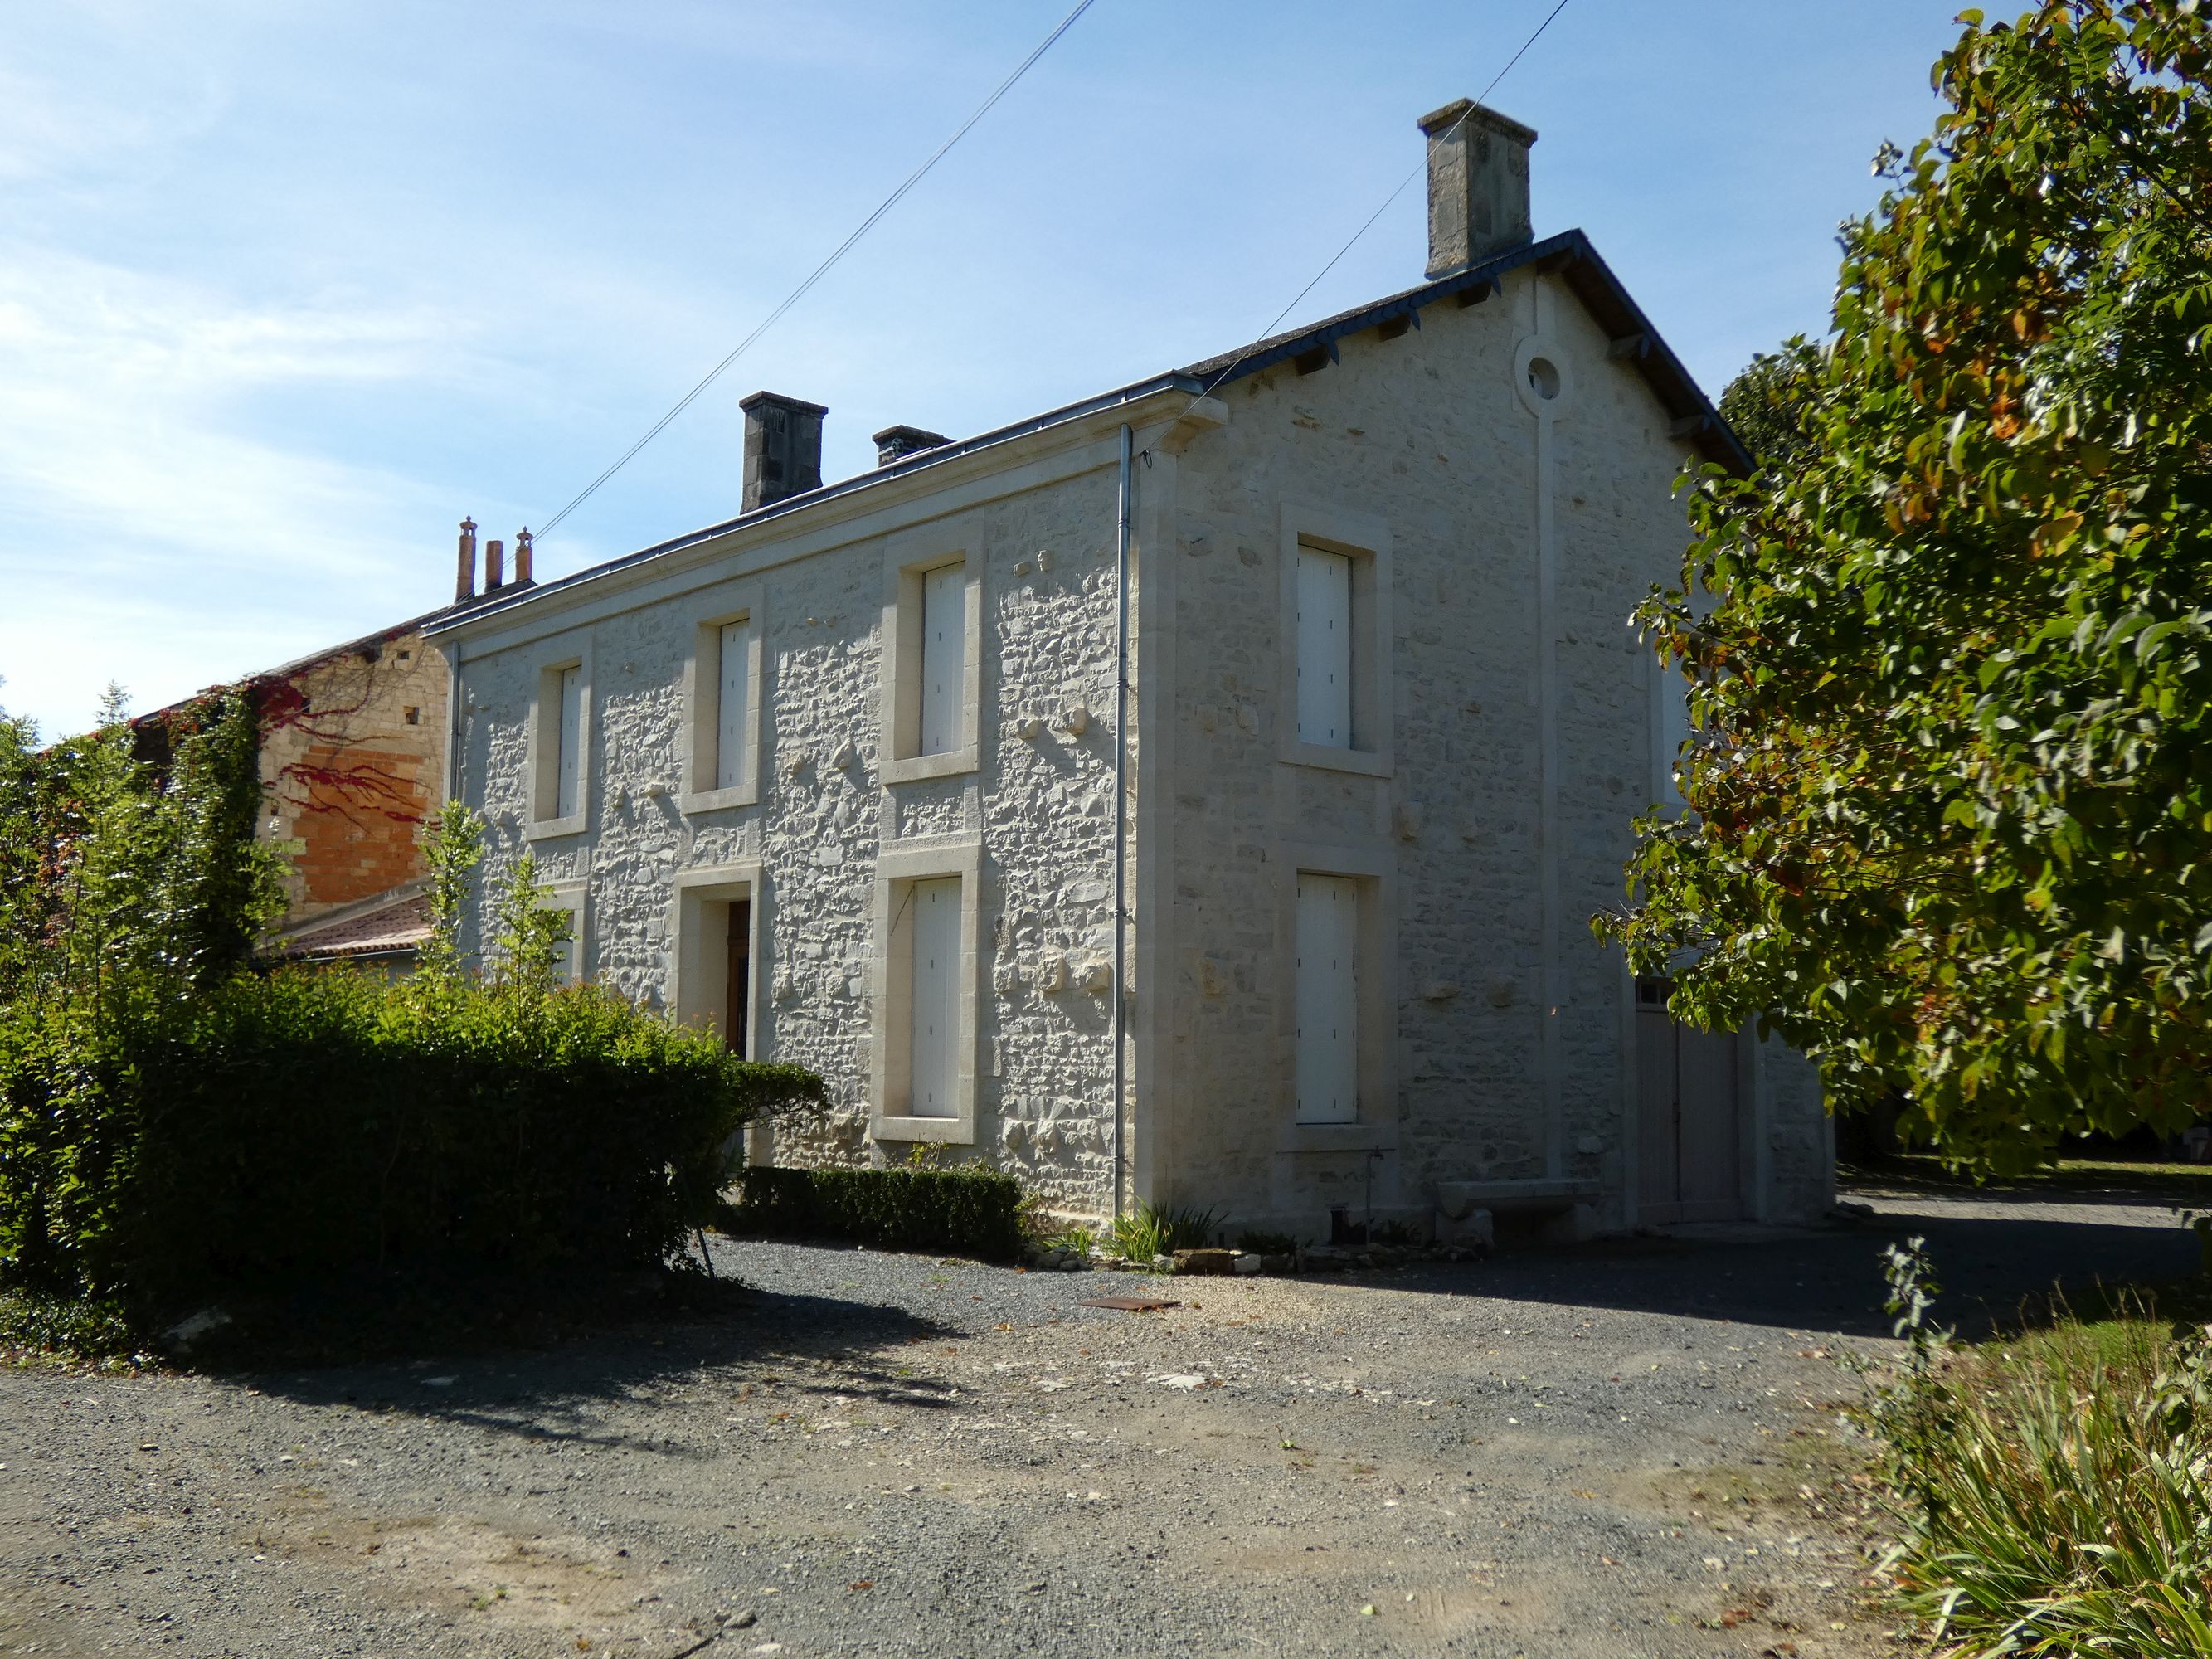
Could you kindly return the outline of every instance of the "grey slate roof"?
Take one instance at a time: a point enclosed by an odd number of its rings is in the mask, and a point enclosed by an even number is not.
[[[1742,475],[1753,469],[1747,452],[1580,229],[1571,229],[1523,246],[1460,272],[1274,337],[961,441],[952,442],[781,501],[512,594],[495,592],[428,622],[425,631],[434,635],[464,618],[495,614],[611,573],[876,483],[1163,390],[1206,395],[1218,386],[1316,350],[1335,356],[1337,340],[1404,315],[1417,327],[1419,313],[1430,305],[1480,289],[1495,294],[1504,276],[1528,264],[1559,276],[1645,379],[1675,424],[1675,435],[1694,444],[1707,459]]]

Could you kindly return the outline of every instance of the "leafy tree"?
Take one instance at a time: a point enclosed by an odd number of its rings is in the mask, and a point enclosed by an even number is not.
[[[1627,909],[1597,921],[1644,972],[1675,972],[1677,1009],[1700,1024],[1741,1024],[1762,1016],[1817,1059],[1842,1102],[1902,1090],[1912,1103],[1902,1127],[1962,1163],[2017,1169],[2081,1131],[2178,1130],[2206,1111],[2212,1050],[2212,29],[2187,0],[2050,0],[2008,26],[1971,13],[1934,76],[1946,106],[1930,140],[1877,158],[1890,185],[1875,213],[1846,228],[1831,342],[1786,354],[1770,393],[1795,410],[1808,449],[1747,482],[1709,469],[1695,481],[1683,590],[1652,597],[1638,617],[1686,678],[1697,736],[1677,763],[1688,812],[1642,820]]]
[[[571,935],[571,918],[566,911],[548,905],[549,892],[538,878],[534,855],[526,854],[518,860],[501,890],[495,908],[499,957],[496,981],[540,994],[553,989],[558,981],[558,969]]]
[[[418,953],[417,974],[427,980],[449,984],[460,977],[460,926],[470,898],[471,873],[483,857],[483,822],[458,799],[449,799],[427,827],[421,843],[427,873],[431,933]]]
[[[1814,444],[1804,426],[1803,407],[1797,398],[1796,380],[1815,365],[1818,350],[1801,337],[1786,343],[1778,354],[1759,354],[1725,387],[1718,404],[1719,411],[1756,460],[1764,465],[1789,465],[1804,458]]]

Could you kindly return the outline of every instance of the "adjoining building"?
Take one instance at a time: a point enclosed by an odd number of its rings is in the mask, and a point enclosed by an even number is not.
[[[1815,1072],[1779,1043],[1685,1030],[1587,924],[1619,899],[1634,815],[1669,798],[1680,702],[1626,620],[1651,586],[1677,581],[1686,528],[1672,487],[1686,459],[1745,467],[1743,451],[1583,233],[1531,235],[1526,127],[1465,101],[1428,116],[1430,247],[1425,282],[1370,306],[963,441],[892,427],[872,473],[823,483],[820,405],[763,392],[746,399],[742,510],[735,519],[428,623],[423,635],[454,664],[457,788],[492,827],[489,879],[527,849],[574,918],[579,971],[764,1057],[809,1065],[829,1079],[834,1109],[759,1138],[754,1156],[802,1164],[899,1158],[918,1142],[997,1161],[1071,1211],[1103,1212],[1131,1198],[1218,1207],[1237,1225],[1321,1234],[1332,1220],[1532,1211],[1576,1231],[1679,1220],[1809,1218],[1832,1202],[1832,1154]]]
[[[532,586],[530,533],[517,538],[514,577],[506,576],[504,544],[494,539],[483,549],[485,586],[477,591],[477,526],[465,520],[460,528],[455,597],[453,604],[240,680],[257,714],[264,805],[256,838],[284,856],[285,909],[265,949],[271,958],[312,965],[344,963],[394,975],[410,972],[429,928],[419,838],[422,824],[446,799],[451,726],[450,665],[425,630],[489,598]],[[133,722],[143,731],[158,730],[176,709],[162,709]]]

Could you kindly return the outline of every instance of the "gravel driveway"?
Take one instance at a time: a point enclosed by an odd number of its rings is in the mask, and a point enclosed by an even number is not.
[[[1231,1280],[1040,1274],[852,1250],[716,1241],[720,1267],[757,1287],[736,1312],[568,1349],[247,1377],[100,1376],[35,1367],[0,1374],[0,1654],[679,1656],[1432,1654],[1559,1656],[1870,1654],[1882,1632],[1856,1611],[1856,1548],[1799,1497],[1850,1468],[1833,1407],[1854,1389],[1835,1351],[1883,1347],[1875,1252],[1884,1237],[1924,1231],[1953,1281],[1999,1309],[2066,1271],[2142,1276],[2185,1271],[2195,1249],[2161,1210],[2091,1200],[2025,1206],[1891,1194],[1854,1230],[1668,1237],[1354,1277]],[[1166,1295],[1183,1305],[1146,1315],[1080,1307],[1079,1297],[1115,1292]]]

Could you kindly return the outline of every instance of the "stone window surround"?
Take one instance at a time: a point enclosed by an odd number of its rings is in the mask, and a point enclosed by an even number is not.
[[[570,921],[570,945],[576,969],[567,982],[578,985],[590,979],[590,957],[588,953],[589,884],[585,878],[544,882],[547,900],[543,908],[566,913]]]
[[[1286,841],[1277,843],[1270,858],[1281,872],[1276,898],[1276,970],[1277,1031],[1285,1081],[1275,1149],[1278,1153],[1340,1153],[1396,1150],[1398,1133],[1396,950],[1397,931],[1397,880],[1395,850],[1389,843],[1334,844]],[[1357,1048],[1358,1119],[1336,1125],[1297,1122],[1296,1065],[1297,878],[1303,873],[1348,877],[1358,883]]]
[[[1387,779],[1394,773],[1392,720],[1394,675],[1393,576],[1391,534],[1386,520],[1368,513],[1307,501],[1286,499],[1281,506],[1279,553],[1279,635],[1278,700],[1279,760],[1283,763]],[[1297,638],[1298,550],[1302,544],[1346,556],[1352,559],[1353,647],[1352,721],[1356,746],[1346,748],[1305,743],[1298,736]]]
[[[720,1027],[726,1000],[726,954],[711,947],[726,944],[726,923],[710,924],[706,906],[740,901],[749,902],[750,951],[752,963],[745,1053],[760,1060],[763,999],[773,978],[766,957],[767,907],[762,861],[750,859],[685,869],[675,875],[671,898],[672,961],[669,1006],[678,1024]]]
[[[696,618],[684,670],[684,692],[685,751],[680,760],[684,788],[678,800],[679,810],[688,815],[758,805],[765,757],[762,749],[766,653],[763,583],[750,580],[724,584],[690,597],[695,604],[712,607]],[[749,623],[748,707],[744,742],[749,763],[744,782],[720,789],[714,784],[719,744],[721,628],[740,621]]]
[[[971,773],[979,769],[982,667],[982,560],[973,538],[947,526],[933,525],[890,538],[884,553],[885,586],[882,665],[881,776],[886,785]],[[922,577],[952,562],[963,564],[965,574],[964,629],[960,743],[949,751],[918,755],[921,696],[917,674],[922,622]]]
[[[921,838],[885,847],[877,860],[870,984],[871,1074],[869,1079],[870,1133],[877,1140],[973,1145],[976,1141],[979,1030],[984,957],[981,913],[982,848],[981,836],[972,834]],[[949,1117],[914,1117],[905,1112],[906,1070],[911,1038],[907,1024],[912,963],[901,959],[896,922],[906,896],[916,881],[949,877],[961,880],[959,1023],[956,1042],[955,1114]]]
[[[530,781],[529,809],[524,832],[526,840],[539,840],[583,833],[590,816],[594,727],[592,652],[589,633],[571,633],[544,641],[532,655],[533,688],[528,714],[528,753],[526,775]],[[577,767],[577,811],[565,817],[556,817],[559,756],[559,675],[572,666],[580,671]]]

